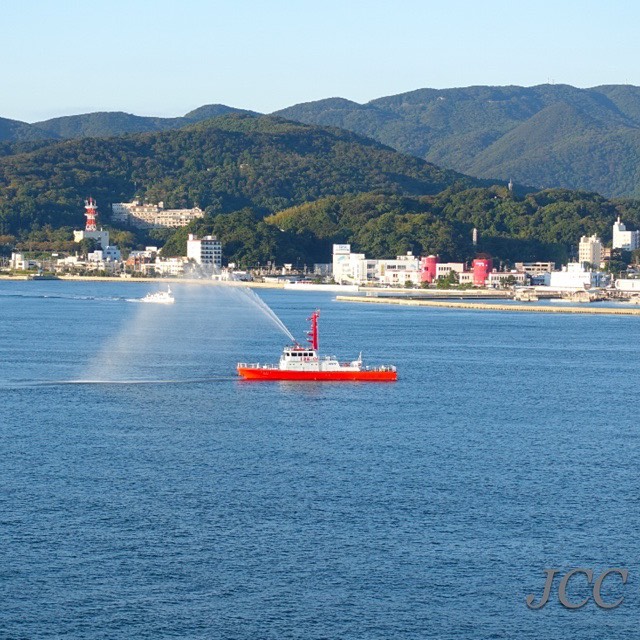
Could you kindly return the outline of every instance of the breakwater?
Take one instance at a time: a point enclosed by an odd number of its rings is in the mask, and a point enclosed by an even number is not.
[[[386,297],[382,298],[360,296],[337,296],[336,301],[377,304],[392,304],[406,306],[416,306],[459,309],[479,311],[551,313],[616,315],[640,315],[640,308],[602,307],[594,307],[587,304],[580,306],[557,306],[547,305],[488,303],[443,300],[423,300]]]

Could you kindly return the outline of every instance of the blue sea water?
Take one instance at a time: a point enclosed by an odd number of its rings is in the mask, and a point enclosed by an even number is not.
[[[637,638],[640,613],[640,451],[638,411],[640,324],[639,318],[480,312],[338,303],[331,294],[266,290],[258,292],[297,336],[303,336],[309,311],[321,307],[321,350],[353,360],[361,349],[369,363],[395,363],[400,371],[397,384],[252,383],[235,379],[236,361],[276,361],[286,339],[243,292],[215,286],[174,285],[175,306],[130,303],[158,285],[124,283],[2,282],[0,296],[0,638],[365,638]],[[545,568],[629,568],[629,582],[607,581],[605,598],[626,597],[620,608],[606,612],[592,602],[573,612],[562,607],[555,592],[544,609],[528,610],[525,595],[541,596]],[[575,601],[588,594],[579,575],[568,590]]]

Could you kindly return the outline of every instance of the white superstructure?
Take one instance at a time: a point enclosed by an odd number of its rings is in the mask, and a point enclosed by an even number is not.
[[[170,287],[167,287],[167,291],[160,291],[153,293],[149,293],[143,298],[139,301],[146,303],[167,304],[171,304],[175,303],[175,299],[172,294]]]

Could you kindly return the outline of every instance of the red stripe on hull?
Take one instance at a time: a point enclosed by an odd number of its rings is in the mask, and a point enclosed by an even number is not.
[[[335,371],[322,371],[318,372],[310,371],[293,371],[274,369],[244,368],[237,369],[239,375],[244,378],[252,380],[291,381],[397,381],[397,371],[349,371],[345,372]]]

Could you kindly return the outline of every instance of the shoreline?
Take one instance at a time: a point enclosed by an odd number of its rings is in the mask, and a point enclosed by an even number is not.
[[[273,283],[234,281],[220,281],[205,279],[193,279],[173,277],[154,278],[144,277],[135,277],[125,278],[102,276],[59,276],[52,278],[31,278],[28,276],[6,276],[0,275],[0,282],[20,281],[21,282],[29,281],[38,282],[90,282],[127,283],[188,284],[194,284],[212,286],[246,286],[254,288],[263,288],[284,289],[284,283]]]
[[[354,303],[386,304],[406,306],[416,306],[480,311],[515,312],[548,313],[560,313],[590,315],[617,315],[640,316],[640,308],[589,307],[587,303],[579,307],[558,307],[537,305],[519,304],[510,305],[498,304],[475,303],[454,301],[402,299],[398,298],[378,298],[355,296],[336,296],[336,301]]]

